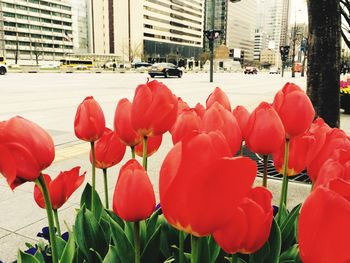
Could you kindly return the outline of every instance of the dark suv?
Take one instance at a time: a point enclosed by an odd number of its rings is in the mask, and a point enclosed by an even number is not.
[[[257,68],[256,67],[248,66],[247,66],[244,71],[244,74],[257,74],[258,72]]]

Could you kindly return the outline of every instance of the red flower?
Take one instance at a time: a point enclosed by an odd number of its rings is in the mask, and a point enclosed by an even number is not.
[[[236,119],[241,131],[243,139],[244,137],[245,139],[245,134],[244,134],[246,126],[248,122],[250,114],[249,113],[247,109],[243,106],[239,105],[234,108],[232,112],[233,115]]]
[[[155,197],[152,185],[144,168],[134,159],[127,162],[121,169],[119,175],[114,192],[113,203],[113,211],[124,220],[130,222],[140,221],[149,217],[155,209]]]
[[[302,135],[291,137],[290,141],[288,159],[288,166],[287,175],[292,176],[296,175],[300,173],[306,169],[306,162],[308,154],[310,147],[316,142],[312,136]],[[285,144],[282,144],[279,150],[273,153],[273,158],[275,169],[283,175],[284,164],[284,160]]]
[[[176,120],[178,105],[177,99],[165,85],[155,80],[154,80],[144,85],[139,85],[136,89],[132,105],[131,118],[132,125],[137,132],[138,133],[143,136],[150,136],[161,135],[170,129]]]
[[[95,166],[100,169],[109,168],[115,165],[120,162],[123,158],[126,150],[126,146],[121,141],[117,133],[105,127],[105,131],[102,136],[102,137],[95,142]],[[90,149],[90,162],[92,162],[92,154]]]
[[[299,135],[305,132],[310,126],[315,116],[315,112],[311,102],[305,92],[298,86],[292,83],[286,83],[284,87],[277,93],[274,99],[273,106],[277,112],[280,117],[285,129],[287,138],[294,136]]]
[[[61,172],[54,180],[51,180],[50,176],[44,173],[44,178],[46,182],[50,196],[51,201],[53,209],[59,209],[69,198],[74,192],[84,181],[86,172],[79,176],[80,167],[78,166],[68,171]],[[36,202],[41,208],[45,208],[45,204],[43,195],[39,187],[35,184],[34,191],[34,198]]]
[[[173,144],[175,144],[181,140],[185,136],[193,131],[198,131],[200,126],[201,118],[199,117],[194,109],[187,109],[189,110],[185,110],[180,114],[179,114],[177,119],[172,128],[170,131],[172,138]]]
[[[190,109],[189,105],[184,101],[183,101],[181,97],[179,97],[177,98],[178,102],[178,113],[177,113],[178,115],[182,113],[182,111]]]
[[[169,223],[178,229],[192,234],[196,236],[205,236],[211,234],[228,223],[232,214],[231,210],[240,203],[243,198],[247,195],[256,176],[257,167],[254,161],[244,157],[229,158],[231,152],[223,135],[219,132],[195,134],[191,136],[187,136],[173,147],[166,157],[162,165],[160,173],[159,184],[160,203],[165,217]]]
[[[211,107],[207,110],[202,119],[200,130],[208,132],[218,130],[222,132],[226,139],[230,147],[232,153],[234,154],[240,149],[242,141],[242,136],[241,131],[235,118],[230,111],[226,110],[222,105],[217,102],[214,102]]]
[[[321,148],[318,153],[308,158],[313,158],[309,162],[307,166],[308,174],[310,178],[313,182],[316,182],[318,175],[320,169],[324,162],[330,158],[334,152],[338,149],[350,150],[350,140],[344,131],[340,130],[336,128],[334,128],[329,131],[326,134],[325,140]]]
[[[350,184],[340,179],[337,179],[330,182],[329,189],[322,186],[316,188],[309,196],[304,203],[300,212],[298,227],[298,238],[301,258],[303,263],[309,263],[350,262],[349,243],[350,245],[350,203],[349,199],[350,193]]]
[[[252,189],[246,198],[245,197],[238,207],[232,210],[232,217],[230,222],[225,226],[214,233],[214,239],[224,251],[230,254],[234,254],[238,252],[248,254],[254,253],[264,245],[269,236],[273,218],[272,195],[270,191],[263,187],[257,187]]]
[[[266,155],[270,154],[279,150],[281,146],[285,140],[285,133],[283,125],[277,113],[272,106],[265,102],[262,102],[251,114],[247,123],[245,131],[245,138],[247,147],[252,151],[259,154]]]
[[[159,148],[162,142],[162,139],[163,135],[157,135],[159,136],[155,136],[149,137],[147,139],[147,156],[149,157],[155,153]],[[135,152],[138,156],[143,157],[143,142],[140,142],[135,148]]]
[[[119,101],[115,111],[114,122],[114,128],[120,137],[121,140],[127,145],[132,147],[138,144],[142,141],[142,137],[133,129],[131,122],[131,114],[132,104],[128,99],[124,98]]]
[[[53,141],[49,134],[38,125],[21,117],[16,116],[0,124],[0,172],[5,176],[10,187],[13,189],[19,185],[27,181],[34,181],[40,176],[40,172],[49,166],[50,166],[54,159],[55,153]]]
[[[216,87],[214,91],[209,95],[206,101],[206,107],[207,109],[211,107],[214,103],[214,102],[218,102],[220,104],[225,108],[230,111],[231,111],[231,105],[229,100],[225,92],[223,91],[218,87]]]
[[[328,187],[329,182],[335,179],[340,178],[346,181],[350,182],[350,151],[348,150],[338,149],[333,153],[331,158],[325,161],[319,170],[316,182],[314,184],[314,189],[319,186],[323,185]]]
[[[198,116],[201,118],[203,117],[206,111],[203,105],[199,103],[196,104],[194,109]]]
[[[102,110],[100,106],[96,100],[91,96],[85,98],[83,102],[78,106],[74,122],[74,126],[75,134],[79,139],[86,141],[91,142],[95,141],[101,137],[104,131],[105,125],[105,118]]]

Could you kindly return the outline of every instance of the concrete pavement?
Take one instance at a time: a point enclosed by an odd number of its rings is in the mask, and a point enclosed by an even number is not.
[[[81,171],[87,171],[86,182],[91,182],[91,172],[90,163],[88,158],[89,144],[76,140],[73,130],[73,123],[76,107],[87,95],[93,95],[100,103],[105,113],[108,127],[112,127],[114,112],[118,100],[124,97],[132,99],[135,87],[139,84],[144,83],[147,78],[147,74],[10,74],[0,78],[0,120],[4,120],[16,115],[21,115],[37,123],[47,130],[53,137],[56,147],[56,157],[54,163],[45,172],[55,177],[60,171],[70,169],[75,166],[81,166]],[[222,73],[214,75],[214,83],[208,83],[208,74],[194,73],[184,75],[183,79],[158,79],[167,85],[176,95],[180,96],[192,106],[199,102],[205,105],[205,100],[216,86],[221,87],[228,95],[233,106],[240,104],[245,106],[251,111],[263,100],[271,102],[276,91],[280,89],[286,81],[292,81],[305,88],[305,79],[298,76],[294,79],[288,78],[281,79],[280,75],[257,74],[259,75],[228,74]],[[45,212],[36,205],[33,199],[33,183],[27,183],[11,191],[2,177],[0,183],[0,259],[5,262],[10,262],[16,258],[17,248],[25,249],[25,242],[33,243],[39,240],[35,235],[47,224]],[[158,197],[158,172],[163,159],[172,145],[170,135],[166,134],[160,149],[149,161],[149,174],[155,190]],[[59,211],[61,224],[65,230],[64,221],[71,227],[74,222],[75,215],[84,186],[81,186]],[[310,186],[303,184],[291,184],[289,192],[289,205],[294,206],[303,200],[310,190]],[[128,149],[124,160],[115,167],[109,170],[109,196],[111,201],[120,166],[132,156]],[[280,184],[279,180],[269,180],[268,185],[274,195],[274,203],[278,203]],[[341,114],[341,127],[350,135],[350,115]],[[97,179],[97,189],[103,201],[103,187],[102,172],[98,170]]]

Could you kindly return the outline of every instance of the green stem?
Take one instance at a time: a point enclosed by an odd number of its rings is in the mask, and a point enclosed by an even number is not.
[[[137,221],[135,223],[134,221],[134,225],[133,234],[134,240],[135,258],[135,263],[140,263],[140,232],[140,223],[141,222]]]
[[[285,145],[284,160],[283,178],[282,185],[281,195],[279,208],[281,211],[283,204],[286,208],[287,202],[288,184],[288,167],[289,149],[289,139],[286,139]],[[279,222],[280,218],[280,213],[279,213],[277,218],[277,222]]]
[[[143,166],[146,171],[147,171],[147,136],[144,136],[143,141]]]
[[[58,214],[58,210],[57,209],[53,209],[53,213],[56,227],[57,229],[57,233],[60,238],[61,236],[61,232],[59,220]]]
[[[232,254],[231,259],[231,263],[237,263],[238,261],[238,255],[236,254]]]
[[[131,151],[132,159],[135,159],[136,158],[135,151],[135,146],[131,146]]]
[[[199,238],[192,235],[191,238],[191,263],[199,263],[201,262],[198,262],[199,256]]]
[[[108,190],[108,185],[107,172],[107,168],[103,168],[102,170],[103,170],[104,183],[105,199],[105,203],[106,209],[109,209],[109,205]]]
[[[92,162],[92,186],[91,203],[91,210],[94,214],[95,207],[94,203],[95,199],[95,195],[96,181],[96,176],[95,159],[96,161],[95,155],[94,142],[90,142],[91,146]]]
[[[267,188],[267,171],[268,159],[268,155],[263,155],[263,181],[262,186],[266,188]]]
[[[41,173],[36,182],[37,182],[41,189],[44,197],[45,205],[46,210],[48,219],[49,227],[50,242],[51,246],[52,256],[52,263],[58,263],[58,258],[56,241],[54,225],[54,220],[53,211],[50,198],[49,192],[44,178],[42,174]]]
[[[179,263],[183,263],[185,262],[184,259],[184,233],[181,231],[179,231]]]

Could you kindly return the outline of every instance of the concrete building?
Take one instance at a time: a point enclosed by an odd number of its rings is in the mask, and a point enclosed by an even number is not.
[[[255,30],[254,41],[254,60],[256,60],[260,61],[260,55],[261,51],[268,48],[268,43],[269,41],[268,36],[266,32],[261,30],[262,29],[257,29]]]
[[[72,14],[71,5],[68,0],[0,0],[0,36],[2,44],[5,50],[6,57],[9,63],[28,64],[37,64],[42,61],[56,61],[72,53],[73,48],[72,29]]]
[[[236,3],[228,2],[227,17],[227,28],[226,45],[231,49],[241,49],[241,53],[243,51],[245,61],[253,61],[254,39],[254,35],[256,24],[256,14],[257,10],[256,0],[246,0]]]

